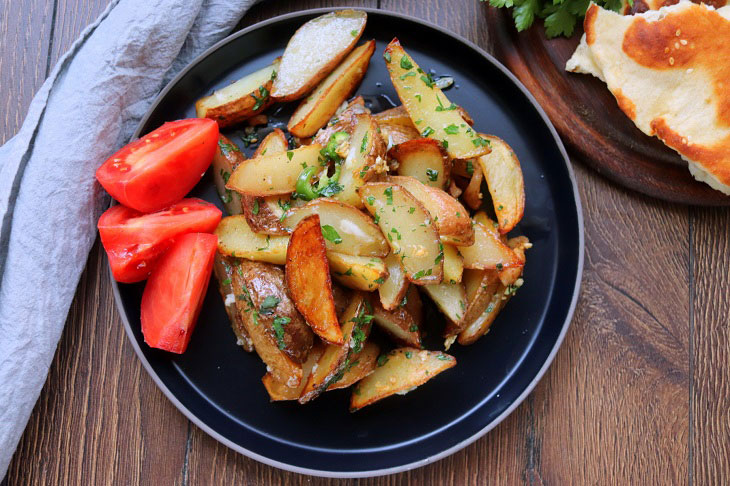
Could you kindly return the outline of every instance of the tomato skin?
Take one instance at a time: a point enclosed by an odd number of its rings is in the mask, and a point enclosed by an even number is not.
[[[180,237],[161,258],[145,287],[141,304],[141,324],[145,342],[151,347],[175,353],[181,354],[186,350],[197,321],[210,279],[217,249],[217,236],[203,233],[190,233]]]
[[[213,160],[219,137],[219,128],[214,120],[197,118],[180,120],[166,123],[159,128],[122,148],[103,163],[96,173],[97,180],[111,196],[125,206],[144,212],[154,212],[174,204],[185,196],[199,181]]]
[[[130,283],[141,281],[147,278],[161,254],[171,246],[175,239],[186,233],[201,232],[213,232],[221,219],[222,213],[215,205],[196,198],[188,198],[156,213],[144,214],[121,205],[113,206],[100,217],[98,224],[102,244],[106,250],[114,278],[119,282]]]

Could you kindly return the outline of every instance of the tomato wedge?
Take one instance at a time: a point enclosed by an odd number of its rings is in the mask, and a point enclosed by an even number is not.
[[[196,323],[210,279],[217,247],[217,237],[211,234],[191,233],[180,237],[162,257],[149,279],[144,290],[141,305],[141,324],[145,342],[152,347],[179,354],[185,351]]]
[[[159,256],[172,245],[174,239],[186,233],[203,232],[213,232],[221,219],[222,213],[215,205],[196,198],[185,199],[166,209],[155,213],[145,214],[121,205],[114,206],[105,212],[98,221],[98,227],[102,243],[107,253],[114,278],[120,282],[131,283],[143,280],[150,274]]]
[[[219,133],[218,124],[214,120],[197,118],[180,120],[166,123],[159,128],[124,147],[104,162],[96,173],[97,179],[108,193],[115,199],[124,205],[142,212],[154,212],[174,204],[185,196],[198,182],[211,163],[217,147]]]

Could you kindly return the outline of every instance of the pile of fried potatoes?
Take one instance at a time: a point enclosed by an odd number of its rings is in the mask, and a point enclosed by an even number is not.
[[[395,38],[382,55],[402,105],[372,114],[361,97],[350,98],[365,75],[376,47],[373,39],[357,45],[366,25],[367,13],[344,9],[308,21],[291,37],[282,58],[197,102],[197,116],[215,119],[221,125],[267,123],[263,111],[275,103],[300,100],[285,131],[274,129],[260,143],[251,159],[246,159],[236,144],[222,135],[214,162],[216,186],[229,214],[215,230],[219,240],[215,274],[239,345],[248,351],[256,351],[268,368],[262,381],[272,400],[297,400],[304,404],[326,391],[352,386],[351,412],[393,394],[404,394],[456,364],[455,358],[443,352],[422,349],[423,316],[421,295],[426,294],[446,317],[444,335],[446,351],[454,342],[469,345],[486,333],[499,312],[523,282],[521,277],[529,242],[525,236],[506,237],[524,215],[524,185],[519,162],[511,148],[498,137],[478,133],[465,109],[450,102],[443,92],[453,80],[447,78],[435,79],[412,59]],[[385,354],[369,336],[374,322],[398,347]],[[482,181],[488,189],[496,220],[483,211]]]

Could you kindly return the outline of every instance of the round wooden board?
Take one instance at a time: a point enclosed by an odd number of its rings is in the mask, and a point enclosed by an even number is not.
[[[563,68],[579,43],[582,33],[582,27],[570,38],[547,39],[541,21],[537,21],[533,27],[518,34],[510,13],[504,9],[486,7],[490,35],[494,42],[495,55],[519,78],[542,106],[573,154],[603,175],[620,184],[649,196],[677,203],[710,206],[730,206],[730,198],[693,178],[687,167],[687,163],[658,139],[642,133],[619,108],[612,94],[601,81],[589,75],[569,73]]]

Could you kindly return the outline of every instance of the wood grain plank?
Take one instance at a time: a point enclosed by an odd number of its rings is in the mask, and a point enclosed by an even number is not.
[[[576,167],[586,226],[586,257],[582,292],[574,319],[564,344],[551,369],[533,395],[536,406],[536,435],[540,444],[539,475],[544,484],[638,484],[684,484],[687,480],[689,413],[687,395],[689,375],[688,353],[689,341],[689,290],[688,286],[689,240],[687,208],[657,201],[629,192],[597,176],[580,165]]]
[[[55,20],[54,37],[51,49],[49,53],[50,57],[49,62],[51,67],[55,66],[60,57],[67,51],[86,26],[92,23],[106,8],[111,0],[57,0],[56,16]]]
[[[406,14],[434,23],[475,43],[491,53],[488,31],[484,16],[487,5],[478,1],[469,1],[421,0],[381,0],[380,5],[382,9]]]
[[[0,146],[17,133],[21,125],[33,96],[45,80],[52,26],[53,2],[44,0],[0,1],[0,87],[0,141]]]
[[[694,420],[691,440],[692,448],[692,467],[694,484],[703,485],[726,483],[730,477],[730,301],[729,297],[730,281],[730,214],[727,210],[695,209],[693,213],[693,262],[692,269],[694,280],[695,298],[693,304],[692,376],[691,401]]]

